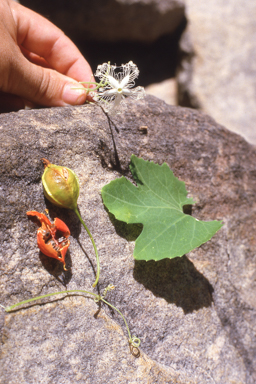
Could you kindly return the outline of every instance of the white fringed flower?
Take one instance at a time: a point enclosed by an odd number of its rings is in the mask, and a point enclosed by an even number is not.
[[[139,86],[133,89],[131,89],[135,84],[134,80],[138,77],[139,73],[138,67],[131,61],[129,63],[123,64],[119,67],[105,63],[98,66],[96,71],[95,76],[99,78],[101,85],[97,94],[96,97],[97,102],[103,107],[106,112],[111,113],[120,113],[120,109],[123,104],[126,97],[130,97],[137,100],[144,98],[145,94],[144,88]]]

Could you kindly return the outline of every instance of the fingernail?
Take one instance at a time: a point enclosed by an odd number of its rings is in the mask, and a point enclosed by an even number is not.
[[[74,105],[83,103],[85,101],[85,97],[86,93],[82,88],[82,85],[78,83],[69,83],[71,84],[66,84],[63,90],[62,98],[65,103],[70,105]],[[78,88],[80,87],[81,89]]]

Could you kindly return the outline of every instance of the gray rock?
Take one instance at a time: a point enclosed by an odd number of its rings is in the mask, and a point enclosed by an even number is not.
[[[73,40],[81,40],[81,38],[89,40],[114,41],[126,40],[131,41],[152,42],[162,35],[174,32],[181,22],[184,17],[184,0],[81,0],[74,1],[66,0],[56,0],[53,2],[46,2],[43,0],[21,0],[21,4],[26,6],[38,12],[47,17],[67,34]]]
[[[244,136],[250,143],[256,144],[256,100],[255,96],[256,80],[256,69],[255,65],[256,55],[256,24],[255,20],[256,4],[254,0],[234,0],[230,1],[222,0],[210,0],[206,2],[199,0],[186,0],[186,15],[188,19],[188,28],[181,43],[181,49],[184,53],[178,78],[179,88],[179,97],[181,105],[200,107],[205,112],[211,115],[215,120],[229,129]],[[188,33],[194,50],[188,49]]]
[[[176,82],[174,78],[170,78],[159,83],[154,83],[150,85],[145,88],[146,93],[157,97],[162,100],[164,100],[167,104],[176,105],[177,105],[177,86]]]
[[[122,311],[130,326],[132,334],[141,338],[141,355],[137,358],[130,354],[126,329],[120,316],[104,305],[100,308],[90,297],[52,297],[12,313],[0,312],[1,340],[1,384],[28,383],[121,383],[156,383],[253,384],[256,380],[256,339],[255,335],[256,315],[255,287],[256,247],[255,235],[256,219],[256,150],[239,136],[218,125],[210,117],[191,109],[170,106],[150,95],[143,102],[130,102],[126,111],[114,118],[110,129],[109,120],[99,107],[93,105],[24,111],[0,115],[1,227],[0,280],[1,304],[7,306],[37,295],[69,289],[90,289],[94,279],[95,259],[92,247],[87,235],[72,212],[54,207],[44,199],[40,180],[43,170],[40,159],[44,157],[55,163],[73,168],[80,180],[81,190],[79,201],[79,208],[98,245],[101,264],[100,291],[112,282],[117,288],[108,294],[107,299]],[[176,176],[185,181],[189,193],[197,202],[192,209],[192,215],[203,220],[222,219],[225,225],[210,241],[181,258],[167,259],[157,262],[135,262],[132,256],[135,239],[141,229],[117,221],[105,211],[99,190],[107,183],[122,174],[130,177],[128,165],[131,154],[160,163],[167,162]],[[71,229],[71,246],[67,261],[72,270],[65,273],[59,263],[40,254],[36,244],[36,224],[26,218],[26,211],[34,209],[43,212],[47,206],[51,217],[60,217]],[[147,133],[139,128],[147,125]]]

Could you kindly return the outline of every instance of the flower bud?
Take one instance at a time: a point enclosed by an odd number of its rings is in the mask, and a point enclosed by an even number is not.
[[[52,164],[46,159],[42,159],[44,164],[45,169],[42,177],[42,181],[44,190],[44,194],[46,198],[54,204],[61,207],[70,209],[75,210],[77,207],[77,201],[79,194],[79,183],[78,179],[76,175],[73,171],[66,167],[59,166]]]

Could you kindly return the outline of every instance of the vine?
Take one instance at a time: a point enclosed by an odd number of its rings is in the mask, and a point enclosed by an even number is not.
[[[102,189],[102,195],[103,201],[109,212],[113,213],[117,219],[129,223],[143,223],[143,229],[135,244],[134,257],[138,260],[159,260],[181,256],[210,239],[221,227],[222,223],[218,221],[202,222],[183,212],[184,205],[194,203],[193,198],[187,198],[187,193],[184,182],[178,180],[166,164],[159,165],[136,157],[132,154],[130,166],[131,171],[137,186],[133,184],[124,177],[112,181]],[[132,61],[119,67],[106,63],[99,65],[95,74],[101,81],[97,82],[86,82],[87,88],[83,88],[89,93],[93,93],[96,102],[100,104],[107,113],[120,113],[127,96],[138,100],[145,96],[143,87],[132,88],[139,73],[137,66]],[[99,281],[100,275],[100,261],[96,244],[90,231],[82,218],[78,209],[77,201],[79,196],[79,181],[77,175],[70,169],[66,167],[52,164],[46,159],[42,159],[44,166],[44,172],[42,176],[43,191],[45,196],[50,202],[59,207],[73,210],[86,231],[94,248],[97,266],[96,277],[92,285],[95,289]],[[70,244],[69,236],[71,231],[62,220],[55,218],[53,224],[45,214],[34,211],[28,211],[26,215],[35,217],[40,221],[40,226],[37,231],[37,241],[39,249],[47,256],[59,260],[63,265],[64,270],[66,270],[65,256]],[[102,302],[118,312],[126,326],[131,353],[135,356],[139,356],[140,339],[136,336],[132,336],[127,322],[121,311],[105,299],[107,293],[115,288],[111,283],[103,291],[102,295],[84,289],[66,290],[47,294],[25,300],[4,308],[6,312],[11,312],[24,305],[42,299],[57,295],[90,294],[96,303]]]
[[[145,97],[145,92],[143,87],[137,87],[133,89],[134,81],[139,76],[139,71],[136,65],[131,61],[129,63],[123,64],[119,67],[112,65],[108,62],[98,66],[95,76],[99,78],[100,82],[81,82],[87,92],[93,95],[94,100],[109,114],[120,113],[126,97],[130,97],[137,100]],[[100,262],[97,247],[90,231],[81,216],[78,209],[77,202],[79,194],[79,180],[75,173],[69,168],[52,164],[46,159],[42,159],[44,166],[44,172],[42,177],[43,189],[45,197],[56,206],[63,208],[72,209],[85,229],[92,243],[96,258],[97,267],[96,278],[92,286],[96,287],[99,281],[100,275]],[[39,249],[47,256],[59,260],[63,265],[64,270],[66,270],[65,256],[70,243],[69,237],[70,233],[69,229],[63,221],[57,218],[51,223],[47,216],[42,213],[34,211],[28,211],[26,215],[37,217],[41,225],[37,232],[37,241]],[[38,300],[56,295],[65,294],[76,294],[81,293],[88,294],[94,297],[95,302],[102,302],[117,311],[123,319],[128,333],[128,338],[131,349],[131,353],[135,356],[139,356],[140,339],[135,336],[131,336],[130,330],[127,322],[120,310],[106,300],[105,297],[108,291],[115,288],[111,284],[104,289],[102,296],[86,290],[68,290],[47,294],[22,301],[7,307],[2,306],[6,312],[11,312],[18,307]]]

